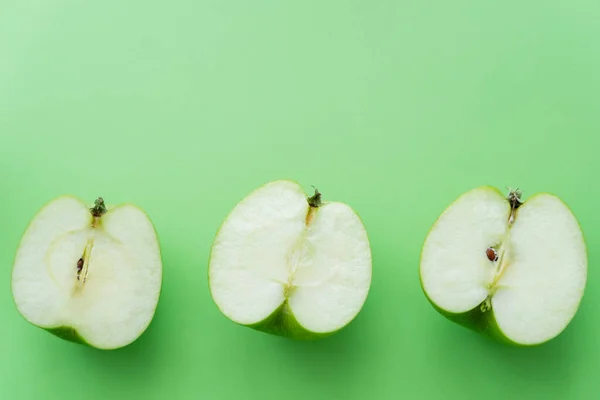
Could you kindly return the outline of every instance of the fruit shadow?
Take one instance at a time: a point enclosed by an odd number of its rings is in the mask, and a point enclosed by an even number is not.
[[[159,306],[153,320],[146,330],[137,340],[125,347],[113,350],[105,350],[97,349],[84,345],[69,343],[65,345],[76,346],[76,361],[89,377],[102,382],[121,386],[125,385],[134,388],[155,379],[160,372],[160,357],[164,350],[164,341],[160,341],[162,326]]]
[[[479,382],[491,381],[502,377],[513,385],[521,387],[533,386],[550,382],[569,382],[571,367],[575,362],[573,353],[569,350],[569,332],[565,332],[553,340],[541,345],[530,347],[520,347],[507,345],[458,325],[448,326],[448,321],[436,321],[437,329],[431,329],[430,342],[431,356],[435,356],[436,362],[435,368],[439,369],[440,373],[453,375],[457,379],[463,379],[467,376]],[[566,392],[565,398],[569,396]]]
[[[303,385],[311,385],[319,388],[325,393],[335,393],[341,385],[348,386],[349,373],[358,372],[365,364],[370,356],[368,348],[365,344],[364,336],[369,328],[369,324],[361,313],[354,321],[344,328],[331,336],[312,341],[298,341],[281,337],[265,337],[265,342],[269,342],[268,347],[274,351],[269,352],[271,360],[286,369],[286,374],[299,378]]]

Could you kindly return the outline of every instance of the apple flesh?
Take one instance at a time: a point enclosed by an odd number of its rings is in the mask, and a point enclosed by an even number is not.
[[[573,213],[557,196],[541,192],[522,203],[520,190],[512,191],[506,197],[495,188],[481,187],[465,193],[450,205],[437,220],[425,240],[420,261],[420,277],[423,291],[436,310],[453,321],[509,344],[528,346],[539,345],[556,337],[567,327],[577,312],[585,290],[587,275],[587,255],[583,234]]]
[[[300,186],[294,182],[283,180],[269,183],[257,189],[241,201],[225,219],[214,240],[209,263],[209,284],[212,297],[220,311],[232,321],[261,331],[295,339],[318,339],[339,331],[355,318],[366,300],[371,281],[371,253],[367,234],[359,217],[348,205],[338,202],[321,202],[321,194],[316,191],[314,196],[307,198]]]
[[[100,197],[90,209],[82,200],[69,196],[64,196],[51,201],[37,213],[25,231],[18,248],[12,272],[12,293],[18,311],[29,322],[62,338],[102,349],[113,349],[125,346],[136,340],[146,329],[152,320],[159,298],[162,279],[162,263],[157,235],[149,217],[139,208],[130,204],[120,205],[108,210]]]

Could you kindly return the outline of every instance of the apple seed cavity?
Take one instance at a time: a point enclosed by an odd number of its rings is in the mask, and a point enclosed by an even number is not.
[[[94,240],[92,236],[88,241],[81,257],[77,262],[77,280],[85,283],[87,278],[90,261],[91,252],[93,245]],[[103,215],[107,213],[107,209],[104,201],[102,197],[98,197],[95,201],[93,207],[89,209],[93,219],[91,226],[96,229]]]
[[[312,186],[316,192],[313,195],[307,198],[307,201],[309,205],[309,209],[306,215],[305,222],[307,228],[313,219],[314,214],[319,207],[323,205],[322,199],[322,195],[316,187]],[[287,300],[289,298],[296,287],[293,283],[294,274],[296,273],[297,263],[292,263],[296,266],[290,275],[288,279],[284,284],[284,296]],[[302,252],[303,248],[305,244],[304,240],[300,240],[291,258],[298,258]]]
[[[77,263],[77,267],[78,275],[79,277],[79,273],[80,274],[83,267],[84,262],[83,258],[80,258]]]
[[[497,288],[497,283],[504,274],[507,268],[510,264],[509,257],[507,256],[505,247],[501,242],[500,247],[500,252],[502,253],[502,257],[500,257],[495,247],[487,247],[486,254],[488,260],[495,262],[502,258],[497,268],[496,275],[489,287],[489,292],[492,297],[495,293]],[[509,188],[509,193],[506,198],[510,205],[511,211],[509,215],[509,229],[514,223],[517,214],[517,210],[523,203],[521,199],[522,195],[522,191],[518,188],[514,190]],[[505,242],[507,243],[505,238]]]
[[[313,196],[307,198],[307,201],[310,207],[306,217],[306,225],[308,226],[312,220],[313,216],[315,210],[323,204],[322,201],[322,195],[318,190],[316,187],[312,186],[315,190],[315,192]]]

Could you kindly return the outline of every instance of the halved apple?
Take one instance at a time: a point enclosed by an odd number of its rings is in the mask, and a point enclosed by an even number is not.
[[[17,309],[27,321],[65,339],[103,349],[113,349],[125,346],[136,340],[146,329],[152,320],[159,298],[162,280],[162,264],[158,239],[154,228],[148,216],[139,207],[129,204],[123,204],[109,210],[100,197],[90,209],[83,201],[71,196],[64,196],[51,201],[37,213],[25,231],[18,248],[12,274],[12,292]]]
[[[319,192],[308,199],[299,184],[283,180],[269,183],[252,192],[238,204],[224,221],[214,240],[209,265],[209,284],[212,297],[222,313],[234,322],[262,331],[296,339],[314,339],[327,336],[343,328],[353,320],[362,308],[368,293],[371,281],[371,251],[366,231],[359,217],[348,205],[338,202],[323,203]]]
[[[444,211],[430,231],[423,245],[420,267],[420,279],[425,295],[438,311],[451,320],[510,344],[531,346],[547,342],[560,334],[575,316],[583,296],[587,277],[587,254],[583,234],[573,213],[558,197],[545,193],[537,194],[523,203],[520,190],[510,191],[507,197],[494,188],[482,187],[470,191],[461,196]]]

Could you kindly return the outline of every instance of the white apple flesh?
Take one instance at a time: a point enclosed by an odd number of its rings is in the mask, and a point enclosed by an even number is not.
[[[420,266],[420,278],[425,295],[437,310],[451,320],[510,344],[528,346],[539,345],[556,337],[567,327],[577,312],[585,290],[587,275],[587,254],[583,234],[575,217],[568,207],[556,196],[544,193],[538,194],[522,203],[519,191],[511,191],[507,198],[494,188],[482,187],[466,192],[447,208],[432,227],[424,243]]]
[[[106,208],[102,199],[97,200],[94,207],[90,208],[82,201],[69,195],[52,200],[37,213],[25,231],[17,251],[12,273],[12,292],[17,309],[26,320],[35,325],[68,340],[87,344],[98,349],[113,349],[125,346],[136,340],[146,329],[152,320],[159,298],[162,279],[162,263],[157,235],[149,217],[139,208],[130,204],[123,204],[110,209]]]
[[[319,193],[308,199],[300,186],[294,182],[282,180],[269,183],[254,191],[240,202],[225,219],[214,240],[209,265],[209,284],[212,297],[220,311],[234,322],[262,331],[296,339],[315,339],[324,337],[340,330],[352,321],[363,307],[371,282],[371,253],[366,231],[359,217],[348,205],[337,202],[322,203]]]

